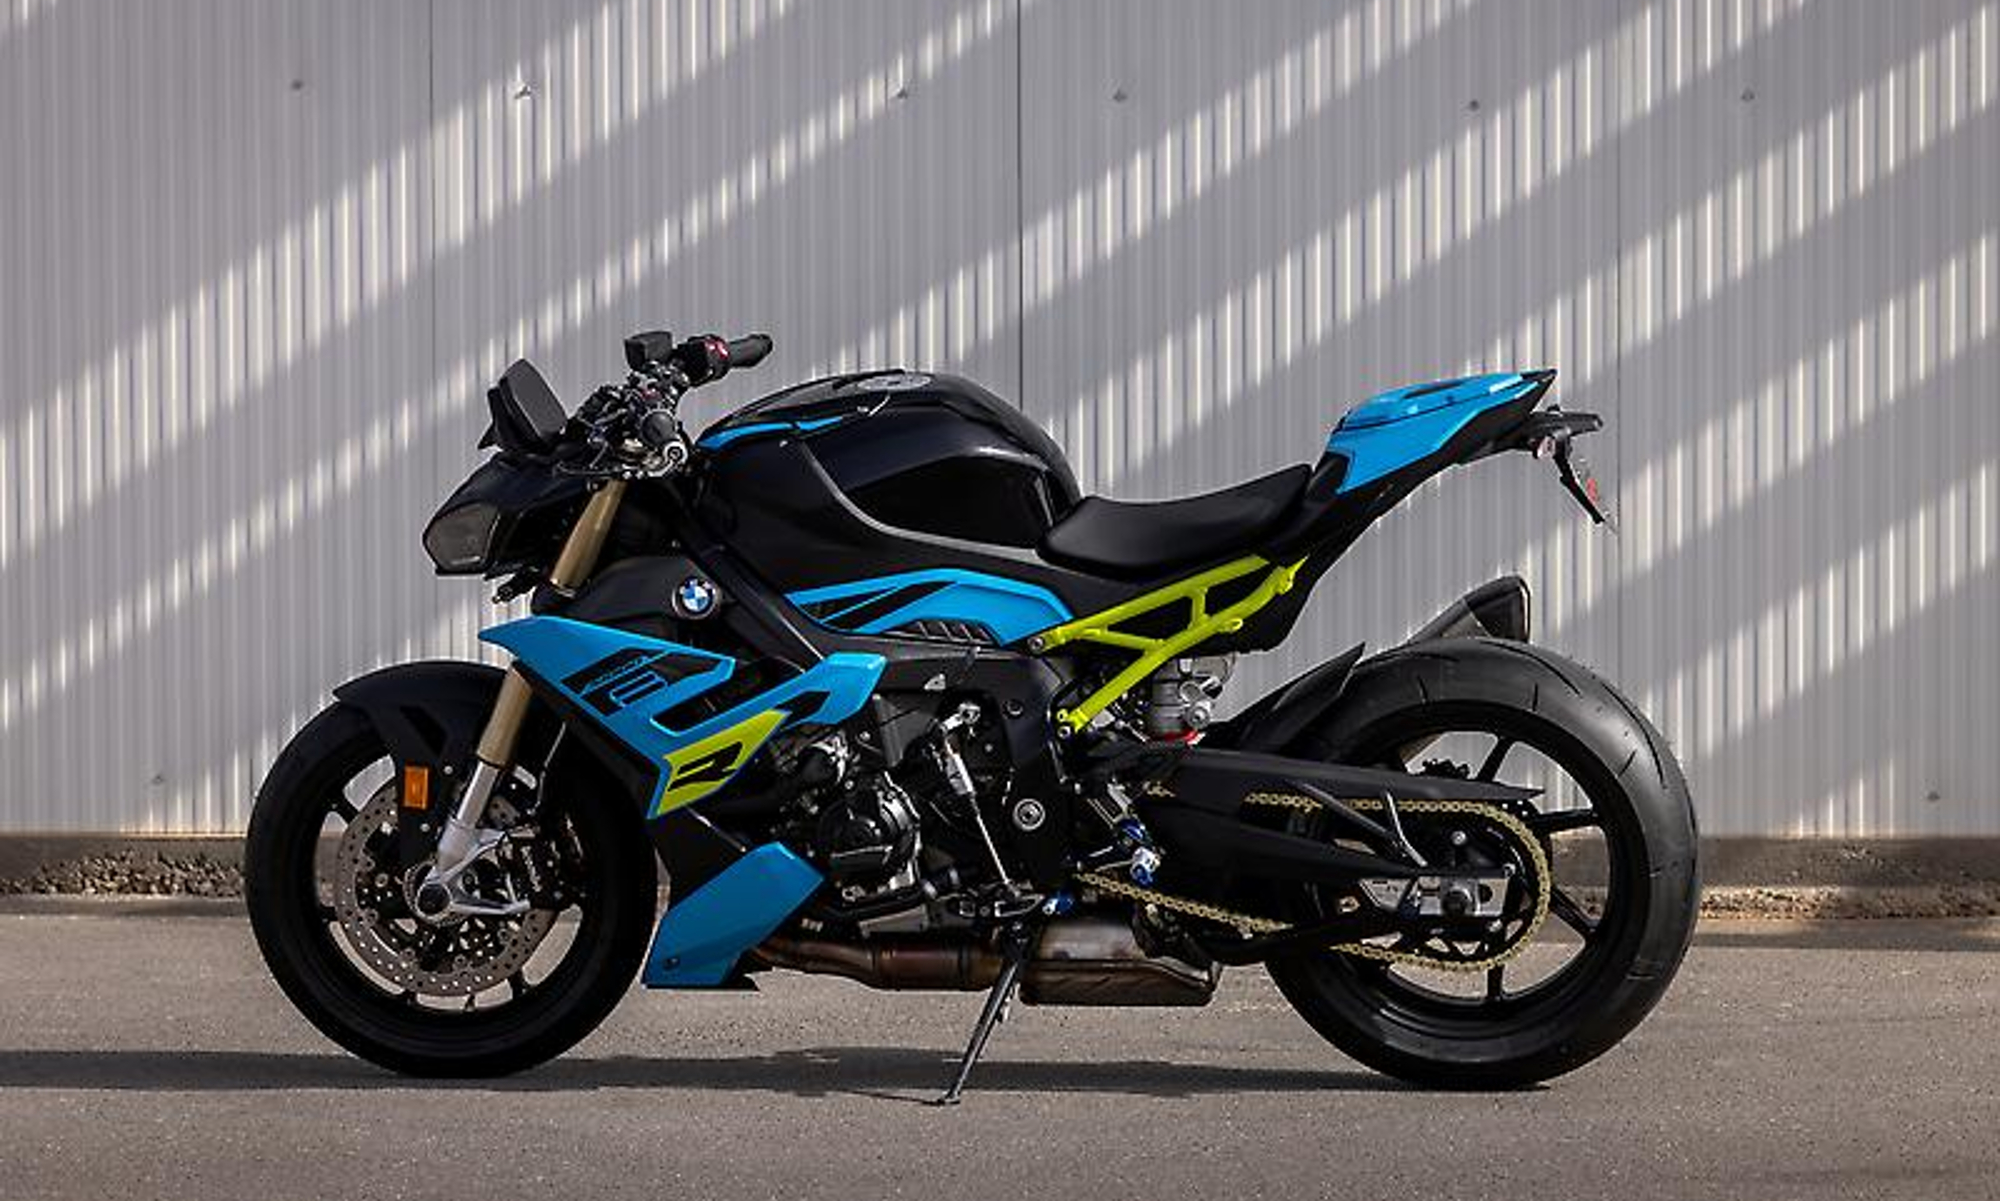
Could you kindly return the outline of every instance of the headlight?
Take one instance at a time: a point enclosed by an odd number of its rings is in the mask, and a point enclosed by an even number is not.
[[[483,571],[489,561],[492,539],[500,517],[500,510],[492,504],[474,502],[439,514],[430,523],[423,536],[424,546],[440,573],[453,574]]]

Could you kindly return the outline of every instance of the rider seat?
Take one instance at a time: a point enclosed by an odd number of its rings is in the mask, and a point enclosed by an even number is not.
[[[1296,465],[1233,487],[1195,497],[1157,502],[1126,502],[1093,495],[1084,499],[1044,535],[1039,548],[1044,559],[1064,567],[1122,580],[1148,580],[1224,557],[1232,551],[1249,552],[1257,538],[1278,526],[1297,506],[1311,473],[1307,466]]]

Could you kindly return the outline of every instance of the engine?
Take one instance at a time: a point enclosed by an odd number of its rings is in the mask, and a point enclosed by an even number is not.
[[[829,878],[838,901],[830,917],[852,922],[866,933],[921,930],[971,915],[977,908],[974,894],[999,881],[997,855],[977,799],[1004,791],[1006,768],[989,745],[971,734],[981,719],[976,706],[963,705],[941,718],[925,718],[929,728],[903,746],[893,765],[862,740],[835,733],[794,749],[781,766],[793,798],[787,804],[781,833]]]
[[[907,792],[885,773],[875,773],[836,795],[818,812],[812,844],[829,876],[845,888],[857,887],[865,891],[897,889],[915,883],[912,870],[919,844],[919,816]]]

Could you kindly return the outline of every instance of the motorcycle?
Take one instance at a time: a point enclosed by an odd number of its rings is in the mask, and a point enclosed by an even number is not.
[[[422,535],[439,573],[499,579],[498,600],[529,596],[528,615],[481,632],[513,665],[416,661],[355,678],[283,749],[260,790],[246,842],[246,896],[263,957],[291,1002],[335,1043],[391,1070],[428,1077],[506,1074],[558,1055],[594,1029],[638,975],[653,989],[750,989],[769,971],[837,974],[876,988],[985,991],[985,1003],[943,1102],[955,1102],[1011,999],[1031,1005],[1189,1006],[1209,1002],[1226,967],[1260,964],[1315,1031],[1351,1057],[1401,1079],[1448,1087],[1516,1087],[1572,1070],[1613,1047],[1661,998],[1687,948],[1697,907],[1696,830],[1687,786],[1661,735],[1611,684],[1529,641],[1530,594],[1518,577],[1480,586],[1387,653],[1348,649],[1222,718],[1217,711],[1237,656],[1281,647],[1315,583],[1373,522],[1445,467],[1517,450],[1546,461],[1593,521],[1608,521],[1597,481],[1574,447],[1601,419],[1544,403],[1554,371],[1493,373],[1393,390],[1346,411],[1319,458],[1209,495],[1147,504],[1082,495],[1059,447],[1015,408],[962,377],[891,369],[819,378],[754,401],[691,438],[678,416],[683,395],[764,360],[772,340],[646,333],[625,341],[628,374],[569,413],[534,367],[517,361],[490,391],[489,459],[452,493]]]

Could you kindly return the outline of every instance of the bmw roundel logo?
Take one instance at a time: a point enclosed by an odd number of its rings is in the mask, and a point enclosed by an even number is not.
[[[717,598],[715,584],[700,575],[691,575],[680,583],[673,595],[673,607],[678,615],[688,618],[704,618],[712,612]]]

